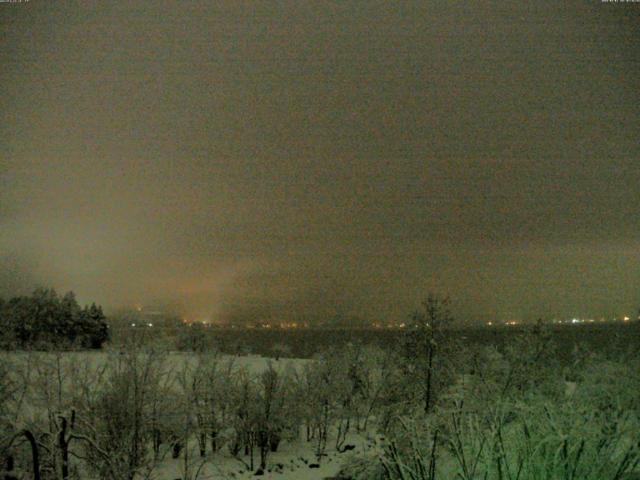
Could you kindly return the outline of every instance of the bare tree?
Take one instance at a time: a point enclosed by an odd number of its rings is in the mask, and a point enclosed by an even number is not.
[[[157,458],[147,455],[147,446],[152,437],[153,425],[151,413],[153,401],[166,373],[163,367],[163,357],[155,352],[132,349],[122,354],[115,354],[110,357],[96,395],[86,396],[76,419],[76,431],[71,437],[81,441],[85,451],[85,459],[89,465],[100,477],[118,480],[132,480],[140,472],[153,470]]]
[[[433,294],[429,294],[427,298],[422,304],[422,308],[412,315],[411,330],[409,334],[413,336],[412,344],[416,369],[421,378],[423,405],[425,413],[429,413],[433,400],[433,383],[435,372],[434,361],[444,338],[444,332],[451,324],[453,320],[450,310],[450,299]]]

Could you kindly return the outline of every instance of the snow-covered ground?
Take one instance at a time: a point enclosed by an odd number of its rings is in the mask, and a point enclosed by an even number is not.
[[[346,459],[355,454],[370,452],[374,442],[371,436],[354,432],[348,433],[345,444],[352,446],[349,451],[341,453],[335,449],[335,436],[329,434],[324,456],[318,461],[315,451],[316,444],[314,440],[307,442],[302,431],[296,440],[282,440],[277,451],[269,454],[267,468],[260,476],[255,476],[259,466],[259,452],[255,451],[253,469],[249,468],[251,458],[241,454],[235,457],[229,452],[228,445],[223,444],[217,452],[213,453],[208,450],[204,458],[200,457],[196,441],[193,437],[189,444],[187,459],[188,470],[185,476],[185,449],[178,459],[173,459],[169,450],[164,451],[161,461],[154,466],[152,471],[142,477],[150,480],[245,479],[254,478],[296,480],[310,480],[331,478],[336,477]],[[311,360],[284,358],[277,360],[256,355],[240,356],[219,355],[217,360],[222,364],[232,362],[234,369],[244,370],[252,376],[257,376],[271,364],[279,372],[296,370],[300,371]],[[66,352],[57,358],[63,358],[63,371],[71,365],[82,365],[92,370],[97,369],[106,364],[109,355],[119,355],[115,352]],[[26,363],[55,365],[57,354],[46,352],[4,352],[15,364]],[[164,365],[177,372],[188,363],[195,367],[197,356],[191,353],[171,352],[162,356]],[[28,393],[21,409],[27,418],[39,418],[41,407],[31,404]]]
[[[198,478],[202,480],[213,479],[235,479],[239,480],[255,478],[287,480],[317,480],[335,477],[340,471],[341,467],[350,456],[370,452],[377,448],[366,435],[354,433],[348,435],[346,444],[356,447],[352,451],[340,453],[328,445],[326,454],[319,463],[315,454],[313,441],[308,443],[302,438],[294,443],[283,442],[277,453],[270,453],[267,469],[262,476],[256,476],[258,460],[256,454],[254,470],[250,470],[248,466],[249,458],[245,456],[234,457],[229,454],[226,448],[215,454],[209,454],[206,458],[202,459],[198,456],[196,446],[192,445],[190,449],[191,460],[189,468],[193,475],[200,465],[203,465]],[[154,473],[153,478],[160,480],[184,479],[184,457],[175,460],[169,459],[160,463]]]

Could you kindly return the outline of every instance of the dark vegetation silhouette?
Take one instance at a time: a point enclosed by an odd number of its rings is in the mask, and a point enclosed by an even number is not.
[[[442,369],[436,369],[437,355],[441,348],[445,348],[446,332],[452,325],[453,317],[450,311],[450,298],[430,293],[422,303],[421,308],[412,315],[408,330],[403,340],[406,351],[406,358],[418,377],[417,381],[422,385],[423,408],[426,414],[431,410],[434,393],[434,377],[437,371],[442,371]]]
[[[29,296],[14,297],[0,303],[0,348],[41,349],[61,349],[75,347],[82,348],[99,349],[109,337],[109,330],[101,307],[94,304],[81,308],[72,291],[61,297],[52,289],[37,289]]]

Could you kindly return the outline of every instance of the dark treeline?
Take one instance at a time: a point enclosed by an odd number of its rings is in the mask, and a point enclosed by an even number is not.
[[[94,304],[82,307],[78,303],[73,292],[69,292],[62,296],[58,295],[54,289],[36,289],[30,296],[17,296],[6,301],[0,298],[0,349],[31,349],[100,348],[108,338],[109,332],[105,316],[101,307]]]
[[[382,347],[395,344],[411,332],[405,329],[350,329],[336,328],[314,329],[264,329],[222,328],[208,327],[200,323],[184,324],[178,321],[167,325],[158,322],[152,328],[141,322],[132,327],[131,322],[114,324],[109,317],[112,344],[117,345],[134,333],[153,343],[164,342],[170,350],[187,351],[201,351],[213,348],[222,353],[236,355],[253,354],[268,357],[310,358],[332,346],[336,347],[360,344]],[[600,351],[618,349],[627,345],[640,345],[640,322],[615,323],[576,325],[545,325],[558,346],[558,358],[564,362],[570,361],[572,352],[577,344]],[[463,349],[478,345],[495,345],[502,348],[529,330],[532,325],[454,328],[449,329],[449,336],[457,340]]]

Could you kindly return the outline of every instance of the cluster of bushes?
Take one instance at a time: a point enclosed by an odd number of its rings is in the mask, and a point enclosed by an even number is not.
[[[439,375],[448,369],[455,374],[432,398],[432,407],[425,409],[423,404],[398,414],[387,431],[380,458],[356,458],[344,469],[345,477],[356,479],[394,479],[433,480],[440,478],[516,480],[545,480],[552,479],[575,480],[619,480],[637,478],[640,461],[640,400],[636,394],[640,389],[640,355],[635,351],[603,354],[575,348],[569,364],[559,363],[555,342],[541,324],[502,349],[491,345],[479,346],[457,355],[447,354],[449,366],[440,366],[433,373]]]
[[[40,349],[76,347],[85,348],[100,348],[108,338],[109,332],[101,307],[94,304],[81,308],[72,291],[61,297],[52,289],[38,289],[30,296],[21,296],[12,298],[7,301],[0,300],[0,348],[6,349],[21,348],[19,349],[35,348]]]
[[[186,343],[195,353],[171,354],[134,335],[118,350],[106,354],[102,361],[78,362],[78,353],[29,353],[23,357],[6,356],[0,366],[0,456],[12,465],[31,465],[33,457],[13,441],[20,433],[29,433],[38,452],[41,478],[63,480],[91,477],[120,480],[148,477],[169,455],[179,460],[182,480],[195,480],[216,457],[210,454],[221,450],[245,463],[246,469],[263,474],[270,466],[269,456],[284,442],[307,442],[319,465],[330,451],[344,452],[351,448],[349,434],[359,433],[371,443],[371,456],[352,456],[342,470],[342,478],[434,480],[438,478],[517,480],[521,479],[622,480],[637,469],[640,458],[640,355],[635,351],[604,355],[576,348],[569,363],[560,363],[553,337],[540,325],[504,346],[481,345],[461,351],[446,330],[452,320],[446,300],[430,296],[415,316],[403,342],[386,349],[358,344],[328,350],[310,360],[293,362],[273,361],[259,372],[238,366],[235,359],[216,354],[200,342],[196,329]]]
[[[348,451],[347,434],[366,430],[397,395],[400,373],[394,354],[373,347],[353,346],[343,351],[332,351],[307,362],[271,362],[260,372],[237,366],[234,359],[209,352],[190,355],[172,354],[133,344],[123,350],[80,361],[82,352],[57,353],[31,352],[18,356],[5,354],[2,364],[14,374],[0,378],[5,394],[0,413],[4,420],[0,440],[0,456],[24,470],[31,467],[32,454],[12,441],[20,432],[27,431],[33,436],[40,454],[37,468],[42,478],[69,479],[90,476],[113,480],[128,480],[150,474],[168,455],[180,460],[183,480],[196,478],[213,453],[222,449],[245,463],[247,470],[265,472],[269,467],[269,455],[284,442],[308,442],[320,464],[329,450]]]

